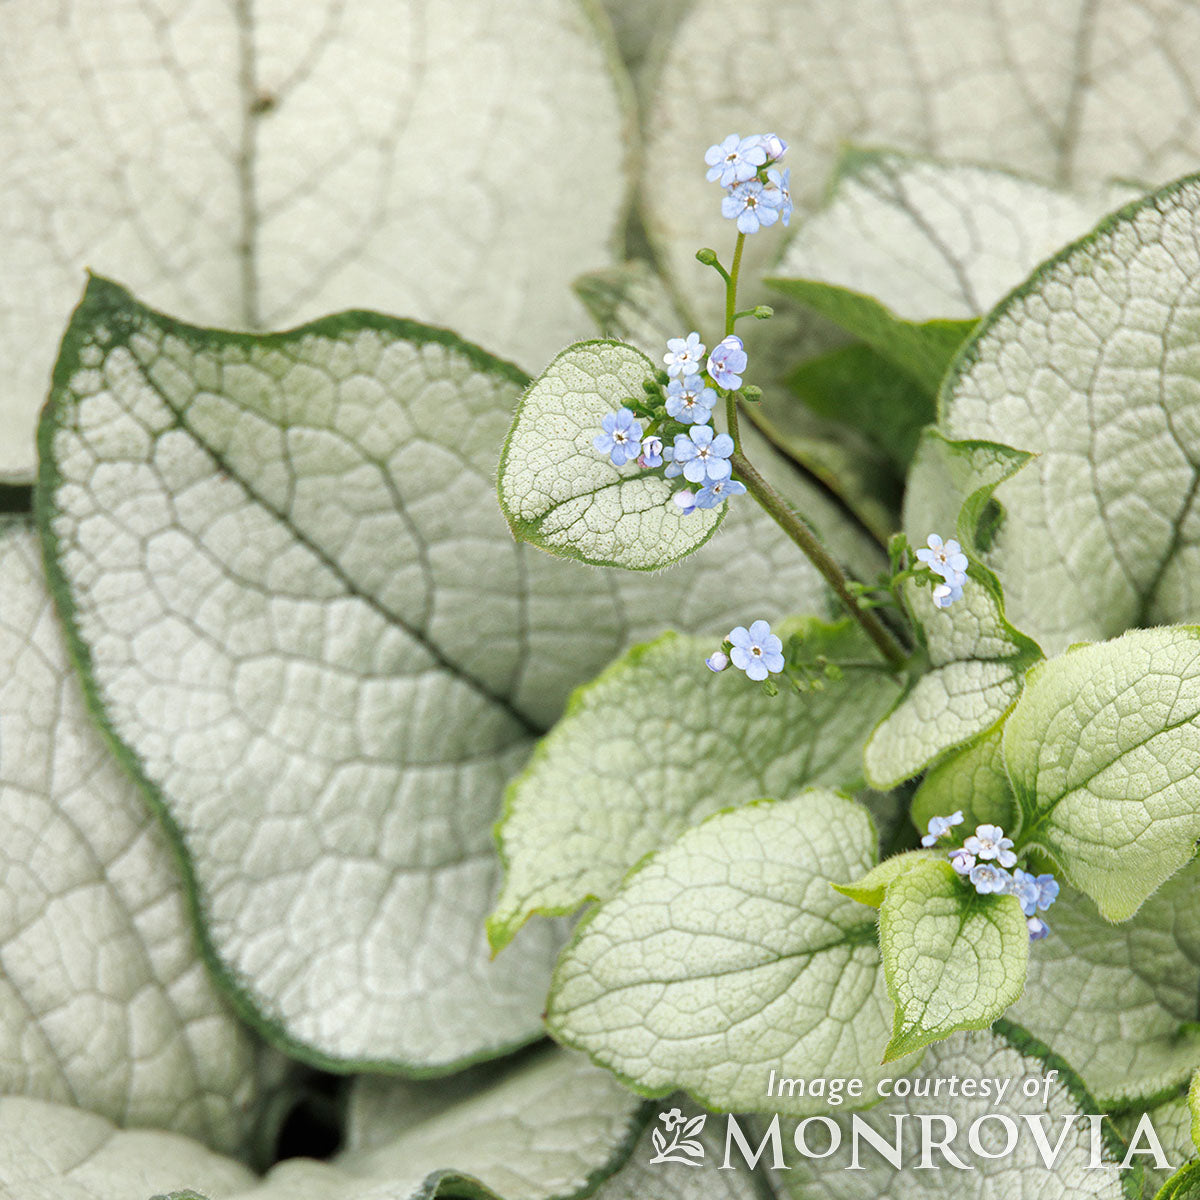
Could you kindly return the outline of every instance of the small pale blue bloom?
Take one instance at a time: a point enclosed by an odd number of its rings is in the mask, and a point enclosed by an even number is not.
[[[709,168],[705,178],[710,181],[718,181],[724,187],[754,178],[758,168],[767,161],[767,152],[759,135],[743,138],[735,133],[727,136],[722,142],[710,146],[705,155],[705,161]]]
[[[793,204],[790,194],[790,168],[780,171],[774,167],[767,171],[768,181],[763,190],[762,198],[765,203],[778,210],[779,217],[786,227],[789,223],[793,210]]]
[[[641,452],[636,463],[643,468],[656,468],[662,465],[663,441],[656,434],[643,439],[641,446]]]
[[[737,185],[722,199],[722,217],[736,221],[739,232],[752,235],[762,227],[769,227],[780,219],[780,208],[772,204],[765,195],[763,183],[755,179]]]
[[[927,828],[928,832],[921,840],[921,844],[926,847],[930,847],[946,835],[953,826],[963,823],[964,819],[964,813],[960,810],[948,816],[936,816],[930,819]]]
[[[728,335],[713,350],[708,359],[707,368],[709,374],[721,388],[729,390],[736,389],[742,385],[741,371],[745,371],[748,361],[742,340],[735,335]]]
[[[727,639],[732,645],[731,658],[735,667],[744,671],[751,680],[760,681],[766,679],[768,673],[777,673],[783,670],[784,664],[781,639],[772,633],[768,622],[764,620],[755,620],[748,630],[740,626],[731,631]]]
[[[705,385],[700,374],[692,374],[684,378],[671,380],[667,388],[666,409],[669,415],[683,423],[698,424],[707,424],[718,398],[714,389]]]
[[[668,350],[663,359],[668,375],[673,377],[681,375],[685,377],[694,374],[698,371],[706,350],[697,332],[693,331],[685,338],[670,338],[667,343]]]
[[[675,493],[672,498],[674,503],[679,507],[684,515],[690,515],[697,508],[695,494],[689,490],[682,490]]]
[[[990,863],[979,863],[969,873],[970,882],[975,886],[977,892],[981,894],[989,894],[1002,893],[1009,891],[1012,885],[1012,877],[1003,869]]]
[[[675,435],[672,466],[677,467],[682,463],[682,473],[689,482],[698,483],[728,479],[731,472],[729,458],[734,449],[733,439],[726,434],[715,434],[710,425],[694,425],[687,434]]]
[[[738,481],[730,479],[723,480],[708,480],[696,496],[696,507],[703,509],[710,509],[732,496],[746,493],[746,487]]]
[[[935,586],[932,591],[932,596],[935,606],[940,609],[948,608],[953,603],[962,598],[963,588],[961,584],[942,583]]]
[[[953,869],[960,875],[969,875],[976,865],[975,857],[969,852],[961,847],[950,852],[949,858]]]
[[[716,651],[705,660],[706,666],[715,673],[725,670],[729,662],[727,655],[721,651]]]
[[[1027,919],[1027,925],[1029,932],[1030,941],[1032,942],[1044,939],[1049,935],[1050,931],[1049,927],[1045,921],[1038,917],[1034,916]]]
[[[1016,855],[1012,852],[1013,840],[1004,836],[1002,827],[984,824],[976,827],[975,834],[964,840],[963,848],[980,860],[996,860],[1001,867],[1009,868],[1016,864]]]
[[[957,541],[953,539],[943,542],[940,536],[935,533],[928,536],[928,548],[919,549],[916,553],[916,557],[952,585],[962,585],[965,581],[968,560]]]
[[[1046,873],[1036,877],[1037,895],[1037,908],[1042,911],[1047,910],[1059,896],[1060,886],[1056,878],[1052,874]]]
[[[637,457],[640,451],[643,429],[631,410],[622,406],[617,412],[606,414],[601,422],[603,432],[595,437],[593,444],[596,450],[609,454],[612,462],[616,466],[620,466]]]
[[[1013,873],[1012,893],[1017,897],[1025,917],[1032,917],[1036,914],[1039,891],[1036,876],[1017,868]]]
[[[786,153],[787,145],[775,132],[758,135],[759,142],[766,154],[768,163],[777,161]]]

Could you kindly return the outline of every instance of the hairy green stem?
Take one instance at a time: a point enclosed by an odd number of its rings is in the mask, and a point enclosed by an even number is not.
[[[734,452],[730,460],[731,466],[747,490],[810,560],[832,589],[850,615],[857,621],[888,663],[897,671],[906,665],[907,656],[892,634],[873,612],[862,607],[848,589],[846,576],[807,524],[759,473],[742,452],[736,394],[731,390],[726,397],[726,413],[728,432],[734,443]],[[746,234],[739,232],[730,270],[726,282],[725,337],[733,333],[736,316],[737,287]]]

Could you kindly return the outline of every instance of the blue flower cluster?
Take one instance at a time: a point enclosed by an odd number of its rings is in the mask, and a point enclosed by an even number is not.
[[[717,182],[728,191],[722,202],[722,216],[736,221],[740,234],[752,234],[781,220],[787,226],[794,206],[790,196],[790,168],[780,171],[775,165],[786,151],[787,145],[777,134],[771,133],[742,137],[735,133],[709,148],[705,155],[707,180]]]
[[[1017,860],[1012,841],[999,825],[983,824],[977,826],[973,835],[966,838],[960,847],[949,852],[949,859],[954,871],[968,879],[979,894],[1011,894],[1016,896],[1026,918],[1031,942],[1048,937],[1049,927],[1039,915],[1052,905],[1061,889],[1053,874],[1034,875],[1015,867]],[[963,813],[958,811],[948,816],[935,816],[929,820],[927,833],[921,840],[924,847],[932,847],[964,820]]]
[[[916,551],[916,557],[944,581],[933,588],[933,599],[938,608],[946,608],[962,596],[967,577],[968,560],[957,541],[953,539],[944,542],[940,536],[935,533],[928,536],[927,547]]]
[[[731,663],[754,681],[764,681],[770,673],[780,673],[784,667],[781,639],[772,633],[768,622],[760,619],[753,622],[749,628],[738,626],[730,632],[724,643],[730,647],[728,655],[723,649],[715,652],[705,660],[709,670],[720,673]]]
[[[732,390],[740,387],[748,361],[742,340],[735,335],[726,336],[709,355],[695,330],[685,337],[669,338],[663,359],[666,375],[665,409],[643,409],[656,417],[648,433],[632,409],[625,406],[601,419],[601,431],[593,440],[594,447],[619,467],[633,460],[643,470],[665,466],[664,476],[669,479],[681,477],[699,490],[684,489],[670,497],[685,516],[699,509],[712,509],[729,497],[746,493],[745,485],[731,478],[734,441],[728,434],[716,432],[710,423],[718,398],[717,388]],[[666,418],[687,428],[674,434],[673,445],[667,446],[657,432]],[[646,382],[661,398],[657,383]]]

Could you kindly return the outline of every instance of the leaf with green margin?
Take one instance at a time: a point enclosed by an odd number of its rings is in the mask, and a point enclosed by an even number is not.
[[[809,1075],[862,1077],[870,1088],[884,1069],[876,1065],[888,1036],[890,1009],[879,961],[874,920],[828,885],[869,870],[876,858],[874,829],[864,808],[827,790],[812,789],[789,801],[763,801],[714,815],[635,868],[614,896],[584,916],[555,970],[546,1022],[553,1037],[588,1053],[646,1095],[662,1096],[680,1087],[710,1108],[809,1113],[815,1101],[807,1097],[767,1098],[763,1086],[769,1070],[786,1071],[802,1061]]]
[[[943,753],[980,735],[1005,714],[1019,693],[1026,668],[1043,656],[1040,647],[1006,620],[1003,594],[994,573],[972,560],[962,598],[946,609],[936,609],[928,591],[911,581],[903,585],[907,602],[921,631],[928,656],[928,669],[919,675],[867,743],[864,760],[868,782],[875,788],[890,788],[926,768]],[[1023,468],[1030,455],[991,443],[951,443],[934,430],[927,430],[919,444],[906,491],[904,529],[912,546],[922,546],[930,533],[954,529],[967,554],[977,555],[976,533],[994,487]]]
[[[921,429],[935,420],[935,407],[931,396],[895,365],[866,344],[856,343],[811,359],[799,366],[788,378],[788,387],[810,410],[827,419],[843,422],[858,431],[901,472],[907,471],[917,447]]]
[[[123,774],[88,717],[46,586],[36,537],[26,521],[0,520],[0,812],[5,835],[0,844],[0,876],[4,881],[0,945],[0,1093],[77,1105],[125,1125],[158,1127],[189,1135],[227,1153],[249,1152],[276,1060],[237,1020],[195,950],[193,931],[172,847],[133,783]]]
[[[912,799],[911,818],[917,829],[924,835],[931,818],[962,810],[964,816],[964,828],[971,829],[980,824],[998,824],[1012,836],[1020,830],[1020,814],[1005,771],[1002,752],[1002,721],[973,741],[944,757],[928,770]]]
[[[510,786],[496,834],[506,879],[487,929],[494,950],[507,945],[532,914],[567,915],[587,901],[611,896],[629,869],[649,852],[671,843],[681,832],[721,808],[770,796],[790,795],[805,785],[852,786],[860,781],[862,742],[896,695],[896,682],[877,667],[845,667],[842,679],[817,692],[770,697],[735,670],[715,678],[704,664],[714,642],[668,634],[657,641],[634,649],[574,695],[563,718],[539,746],[526,769]],[[870,663],[878,658],[856,625],[807,620],[776,627],[783,638],[799,632],[811,653]]]
[[[647,1113],[642,1102],[580,1056],[549,1049],[524,1062],[489,1089],[411,1128],[394,1130],[389,1141],[371,1149],[344,1152],[327,1162],[297,1157],[278,1163],[261,1181],[232,1160],[221,1159],[184,1138],[160,1132],[119,1132],[105,1121],[69,1108],[0,1098],[0,1193],[32,1197],[31,1183],[45,1188],[35,1194],[63,1200],[115,1200],[185,1187],[220,1200],[360,1200],[434,1200],[438,1197],[472,1197],[478,1200],[563,1200],[588,1194],[621,1196],[622,1168],[639,1142]]]
[[[1154,1200],[1200,1200],[1200,1161],[1190,1161],[1184,1165],[1164,1183],[1162,1187],[1156,1194]]]
[[[1200,1150],[1200,1067],[1192,1075],[1187,1094],[1187,1106],[1190,1118],[1189,1132],[1194,1147]]]
[[[832,511],[827,492],[835,496],[882,547],[895,527],[899,490],[885,462],[867,440],[840,426],[772,396],[764,403],[743,405],[743,416],[788,460],[792,469],[781,460],[777,470],[768,470],[769,479],[814,526],[835,554],[861,571],[862,554],[854,551],[840,527],[845,517]],[[629,342],[656,362],[667,340],[688,328],[660,277],[644,261],[632,260],[617,267],[579,277],[574,286],[604,335]],[[743,425],[744,450],[761,470],[764,457],[748,425]],[[865,574],[869,577],[879,568],[873,564]]]
[[[1053,936],[1032,947],[1026,992],[1011,1011],[1011,1016],[1068,1058],[1106,1109],[1150,1104],[1185,1082],[1200,1059],[1200,1034],[1194,1026],[1200,982],[1200,864],[1191,864],[1167,881],[1131,919],[1115,927],[1101,918],[1090,898],[1067,886],[1047,916]]]
[[[890,856],[852,883],[832,885],[836,891],[862,904],[877,908],[881,906],[888,887],[894,880],[925,862],[944,860],[942,855],[931,849],[915,849]]]
[[[247,1018],[299,1057],[343,1071],[365,1061],[417,1072],[447,1069],[533,1039],[559,936],[547,925],[506,962],[490,964],[483,926],[498,876],[490,832],[505,784],[571,691],[629,644],[659,632],[667,621],[723,634],[752,602],[772,621],[793,604],[824,602],[819,578],[765,514],[748,505],[732,515],[738,557],[702,553],[668,575],[611,574],[599,587],[594,572],[514,545],[493,498],[492,469],[523,374],[445,332],[369,313],[342,314],[286,334],[252,336],[197,330],[143,308],[116,285],[94,279],[67,333],[43,427],[38,507],[54,588],[91,701],[125,761],[164,813],[185,860],[205,951]]]
[[[1101,1111],[1067,1063],[1008,1021],[998,1021],[991,1030],[957,1034],[928,1048],[913,1080],[929,1080],[1002,1078],[1013,1081],[999,1106],[994,1097],[941,1099],[891,1098],[875,1111],[837,1118],[843,1136],[836,1154],[818,1161],[796,1156],[792,1170],[781,1177],[781,1192],[794,1200],[877,1200],[881,1197],[902,1197],[906,1200],[1001,1196],[1047,1200],[1130,1200],[1141,1195],[1137,1172],[1112,1170],[1122,1159],[1125,1149],[1109,1123],[1102,1125],[1101,1161],[1108,1170],[1091,1169],[1092,1133],[1085,1116]],[[921,1169],[921,1118],[934,1113],[952,1117],[959,1133],[950,1147],[974,1169],[969,1173],[948,1169]],[[988,1159],[970,1153],[964,1134],[973,1121],[989,1113],[1002,1114],[1017,1122],[1022,1132],[1012,1155]],[[897,1139],[895,1118],[904,1117],[902,1168],[898,1171],[863,1142],[860,1170],[849,1169],[852,1142],[850,1120],[863,1121],[890,1143]],[[1072,1122],[1054,1169],[1048,1169],[1024,1123],[1026,1116],[1041,1120],[1052,1148],[1067,1119]],[[994,1154],[1005,1144],[994,1132],[995,1121],[980,1127],[980,1142]],[[1024,1080],[1036,1079],[1039,1092],[1031,1099],[1018,1094]],[[1058,1072],[1043,1093],[1043,1081],[1051,1070]],[[935,1118],[934,1134],[942,1128]]]
[[[1133,625],[1157,625],[1197,616],[1200,542],[1195,505],[1200,451],[1196,365],[1200,337],[1195,318],[1195,295],[1200,276],[1200,178],[1190,176],[1129,206],[1043,266],[987,318],[946,381],[940,400],[943,427],[951,436],[989,438],[1040,451],[1038,462],[999,488],[1006,516],[987,561],[1005,580],[1011,619],[1054,653],[1079,640],[1110,637]]]
[[[1078,647],[1031,669],[1021,698],[1006,724],[1003,745],[1006,767],[1023,814],[1022,841],[1050,852],[1071,882],[1095,900],[1103,916],[1112,921],[1127,920],[1162,883],[1191,860],[1200,831],[1200,805],[1196,801],[1195,778],[1200,766],[1200,627],[1173,627],[1130,632],[1108,643]]]
[[[890,150],[851,148],[842,155],[827,203],[802,223],[767,283],[832,320],[894,361],[933,396],[955,354],[978,320],[1042,260],[1092,227],[1105,213],[1129,197],[1129,189],[1108,189],[1084,198],[1002,170],[958,162],[944,162]]]
[[[6,166],[2,195],[7,235],[0,295],[0,346],[8,366],[0,416],[0,477],[33,478],[33,432],[59,339],[86,267],[117,274],[153,303],[202,324],[259,329],[295,324],[350,305],[407,313],[537,363],[587,331],[586,317],[567,289],[574,274],[604,265],[622,236],[627,199],[633,97],[606,22],[591,0],[510,0],[500,21],[484,8],[460,11],[437,0],[310,0],[302,5],[228,4],[223,0],[196,0],[185,7],[99,4],[70,22],[46,5],[0,5],[1,81],[7,101],[0,116]],[[424,159],[432,146],[453,147],[455,184],[430,207],[420,174],[402,166]],[[470,106],[444,102],[461,93],[474,97]],[[514,152],[528,155],[520,170],[511,167]]]
[[[577,343],[564,349],[522,395],[501,455],[497,487],[500,503],[514,536],[553,553],[596,565],[655,571],[700,548],[713,534],[725,516],[727,503],[686,514],[670,499],[676,489],[671,481],[631,463],[619,468],[593,446],[603,417],[616,411],[629,398],[644,397],[643,383],[655,375],[656,365],[633,347],[612,339]]]
[[[847,141],[1004,166],[1068,189],[1084,190],[1115,177],[1159,182],[1194,168],[1200,154],[1200,58],[1176,52],[1200,39],[1200,12],[1188,5],[1152,9],[1141,0],[1100,0],[1096,3],[1021,8],[943,0],[855,0],[831,17],[824,5],[792,0],[767,7],[733,0],[698,0],[673,36],[646,111],[640,211],[663,274],[694,310],[689,328],[719,328],[721,294],[694,255],[697,246],[726,244],[713,194],[699,183],[703,150],[726,132],[776,129],[787,141],[797,221],[821,203],[826,182]],[[741,295],[751,303],[758,299],[757,281],[777,261],[787,233],[777,227],[747,240]],[[749,72],[696,72],[715,46],[737,46],[739,60],[755,64]],[[795,334],[779,317],[755,333],[791,351],[790,366],[800,359]],[[1147,80],[1170,81],[1167,100],[1147,86]]]
[[[884,972],[895,1007],[893,1033],[884,1056],[887,1062],[959,1031],[986,1027],[1020,997],[1025,984],[1030,942],[1026,921],[1015,895],[979,894],[945,859],[918,864],[895,878],[888,886],[880,910],[880,945]]]

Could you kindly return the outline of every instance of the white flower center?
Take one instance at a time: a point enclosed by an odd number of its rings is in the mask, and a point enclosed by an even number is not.
[[[751,653],[756,656],[761,656],[763,652],[762,648],[758,645],[753,645],[751,648]]]

